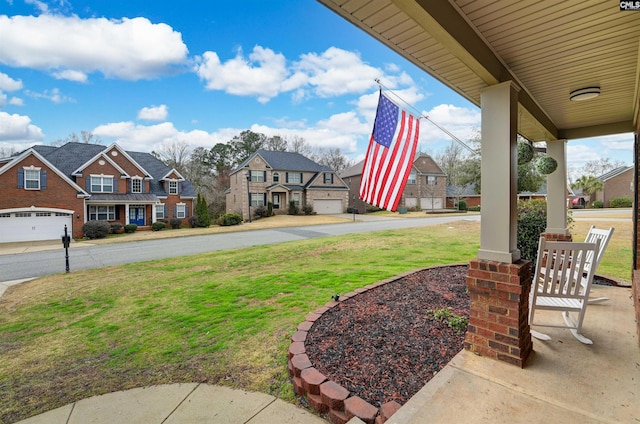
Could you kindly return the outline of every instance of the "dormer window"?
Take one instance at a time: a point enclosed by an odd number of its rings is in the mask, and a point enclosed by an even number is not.
[[[324,173],[324,184],[333,184],[333,173]]]
[[[131,183],[131,192],[134,193],[142,193],[142,179],[140,178],[132,178]]]
[[[174,180],[169,180],[169,194],[178,194],[178,181]]]

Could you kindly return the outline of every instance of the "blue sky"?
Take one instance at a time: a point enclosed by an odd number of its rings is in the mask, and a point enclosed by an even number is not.
[[[364,156],[375,113],[378,87],[376,77],[408,103],[466,142],[480,126],[479,109],[314,0],[240,0],[227,2],[209,1],[148,1],[0,0],[0,148],[21,150],[35,144],[46,144],[84,130],[94,132],[106,145],[116,141],[127,150],[150,151],[175,142],[187,142],[190,146],[210,148],[246,130],[287,138],[302,137],[313,147],[338,147],[348,157],[357,161]],[[570,171],[578,169],[587,161],[606,157],[632,165],[633,135],[627,134],[590,140],[571,140],[568,145]],[[438,129],[423,120],[419,149],[435,155],[452,141]]]

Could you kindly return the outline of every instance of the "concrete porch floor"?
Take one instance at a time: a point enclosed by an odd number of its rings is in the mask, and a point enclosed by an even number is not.
[[[609,301],[588,306],[582,332],[594,341],[594,345],[585,345],[577,341],[568,330],[556,328],[538,328],[553,338],[550,342],[534,339],[534,352],[523,369],[462,350],[447,366],[390,418],[389,423],[556,423],[640,423],[640,350],[636,333],[631,288],[600,286],[592,286],[592,297],[608,296]],[[539,311],[560,324],[564,321],[559,312]]]

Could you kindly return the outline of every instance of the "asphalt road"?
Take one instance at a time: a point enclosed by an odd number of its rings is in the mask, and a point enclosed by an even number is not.
[[[261,245],[265,245],[312,238],[427,226],[463,220],[480,221],[480,215],[458,216],[443,216],[423,218],[400,219],[395,218],[373,221],[359,221],[346,223],[269,229],[199,236],[139,241],[135,242],[98,245],[69,249],[70,270],[84,270],[165,258],[191,255],[220,250],[226,250]],[[17,254],[0,255],[0,281],[10,281],[43,276],[56,273],[65,272],[65,250],[61,247],[59,249]]]

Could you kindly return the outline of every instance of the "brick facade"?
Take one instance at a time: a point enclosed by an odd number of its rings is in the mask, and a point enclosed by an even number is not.
[[[476,259],[470,261],[467,283],[471,301],[469,323],[464,348],[475,353],[522,367],[532,351],[532,342],[528,320],[529,310],[529,294],[532,280],[531,262],[522,260],[512,264]]]

